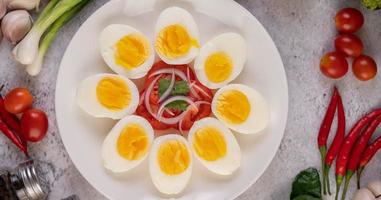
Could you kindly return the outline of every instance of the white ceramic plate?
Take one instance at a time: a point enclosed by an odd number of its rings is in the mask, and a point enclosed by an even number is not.
[[[244,8],[234,1],[226,0],[112,0],[95,12],[80,28],[69,45],[63,58],[58,76],[56,88],[56,109],[58,125],[63,142],[74,164],[85,178],[99,191],[107,197],[114,200],[139,199],[152,199],[165,198],[156,191],[149,177],[147,160],[138,168],[126,174],[120,175],[114,175],[106,171],[102,165],[101,158],[101,144],[106,135],[116,121],[94,118],[81,111],[75,103],[76,88],[80,81],[93,74],[105,72],[111,72],[102,59],[99,50],[98,41],[101,30],[109,24],[114,23],[128,24],[140,30],[151,38],[153,37],[153,30],[157,17],[162,10],[170,6],[177,6],[187,9],[194,17],[200,31],[201,45],[216,35],[228,31],[234,31],[243,35],[248,44],[248,60],[244,70],[235,82],[249,85],[262,93],[269,104],[271,117],[269,126],[262,134],[255,136],[236,135],[242,150],[243,156],[242,166],[234,176],[227,178],[222,178],[211,175],[196,163],[190,183],[179,199],[233,199],[243,192],[258,179],[268,166],[276,153],[281,141],[285,129],[288,107],[288,94],[286,77],[280,56],[271,38],[261,24]]]

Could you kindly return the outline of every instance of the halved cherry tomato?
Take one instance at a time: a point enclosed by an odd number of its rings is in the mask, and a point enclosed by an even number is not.
[[[344,34],[337,36],[335,39],[335,46],[336,50],[341,52],[345,54],[347,56],[356,57],[361,55],[363,51],[363,44],[360,38],[353,34]]]
[[[16,114],[20,113],[31,107],[33,100],[33,98],[28,89],[24,88],[15,88],[9,92],[4,98],[4,105],[6,110],[11,113]]]
[[[357,79],[361,80],[362,81],[366,81],[371,79],[375,77],[377,73],[377,65],[373,58],[369,57],[371,56],[362,55],[358,57],[353,61],[352,68],[353,72]]]
[[[346,33],[353,33],[359,30],[362,26],[364,22],[364,18],[361,12],[358,10],[354,8],[345,8],[336,13],[335,20],[336,27],[339,32]]]
[[[328,77],[331,78],[335,79],[340,78],[346,74],[348,70],[348,64],[346,59],[343,53],[337,52],[331,52],[326,54],[321,58],[320,65],[320,69],[323,74]]]
[[[47,115],[43,111],[36,109],[30,109],[26,111],[22,114],[21,121],[21,130],[24,137],[27,141],[33,142],[37,142],[41,140],[46,135],[48,128],[48,120]]]

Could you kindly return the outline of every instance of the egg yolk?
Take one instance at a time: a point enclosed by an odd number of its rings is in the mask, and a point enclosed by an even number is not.
[[[125,68],[130,70],[135,68],[143,64],[148,57],[150,53],[149,50],[149,44],[147,40],[140,35],[136,34],[132,34],[125,36],[116,43],[115,59],[116,63],[117,64],[124,67]]]
[[[122,131],[119,136],[117,140],[117,147],[116,147],[119,154],[119,155],[128,160],[138,160],[142,158],[147,152],[149,144],[149,140],[147,135],[145,132],[144,128],[137,124],[128,124]]]
[[[230,76],[232,72],[233,66],[231,58],[226,53],[222,52],[217,52],[208,56],[205,62],[205,72],[207,77],[211,82],[218,83],[222,82],[228,79]]]
[[[169,58],[176,58],[181,57],[185,55],[190,51],[191,47],[195,47],[199,48],[199,45],[197,40],[192,38],[191,37],[186,29],[182,25],[178,24],[173,24],[175,25],[170,25],[162,29],[159,33],[156,39],[155,47],[160,54],[164,55]]]
[[[190,161],[190,156],[186,146],[183,142],[175,140],[171,140],[164,142],[160,147],[158,151],[158,160],[161,171],[168,175],[175,175],[179,174],[183,172],[189,167]]]
[[[216,110],[219,116],[220,116],[226,121],[229,123],[234,124],[240,124],[246,121],[250,113],[250,109],[251,109],[249,101],[246,95],[241,92],[237,90],[229,90],[220,94],[220,95],[217,100]]]
[[[124,81],[123,79],[116,77],[106,77],[99,81],[96,88],[96,94],[97,98],[101,105],[105,107],[110,110],[117,111],[121,110],[129,105],[131,100],[131,93],[128,87]]]
[[[198,156],[199,156],[205,160],[210,161],[214,161],[219,159],[225,156],[226,154],[226,143],[224,138],[221,132],[217,129],[213,127],[205,127],[196,131],[193,138],[193,146]]]

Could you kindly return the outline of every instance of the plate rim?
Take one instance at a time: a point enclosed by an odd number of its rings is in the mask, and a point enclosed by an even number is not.
[[[289,110],[289,92],[287,76],[282,58],[278,49],[274,41],[271,36],[267,30],[259,20],[249,11],[243,6],[237,2],[233,0],[218,0],[219,3],[232,3],[239,7],[243,12],[258,24],[260,28],[270,40],[273,47],[280,62],[280,69],[282,74],[282,78],[281,82],[285,82],[284,87],[285,91],[284,93],[285,97],[284,101],[286,106],[285,108],[285,118],[278,123],[280,126],[282,131],[278,140],[274,146],[276,146],[266,161],[262,170],[259,170],[258,176],[253,178],[246,186],[239,190],[236,190],[227,197],[227,199],[233,200],[246,191],[255,183],[256,183],[268,168],[274,159],[278,151],[284,137],[288,120]],[[122,0],[110,0],[99,7],[90,15],[87,18],[80,26],[70,40],[61,59],[57,75],[57,79],[55,89],[54,97],[56,122],[58,128],[58,132],[61,138],[64,148],[73,164],[80,174],[94,189],[105,197],[112,199],[107,195],[105,194],[103,190],[99,190],[92,182],[88,181],[86,177],[81,169],[78,165],[77,161],[73,160],[70,151],[65,143],[61,133],[62,128],[59,122],[61,117],[60,118],[61,109],[59,109],[58,103],[59,99],[57,97],[59,87],[62,81],[61,82],[62,67],[63,63],[67,58],[69,54],[67,50],[72,44],[73,39],[75,38],[82,28],[83,30],[83,24],[87,23],[90,19],[101,12],[101,9],[112,4]],[[188,1],[190,0],[183,0]]]

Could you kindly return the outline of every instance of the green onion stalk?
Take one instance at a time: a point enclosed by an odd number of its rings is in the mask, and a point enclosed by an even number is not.
[[[32,64],[27,65],[26,70],[27,71],[29,75],[34,76],[38,75],[41,70],[45,54],[49,48],[50,45],[54,40],[61,27],[64,25],[74,17],[90,0],[83,0],[83,1],[73,8],[65,13],[53,23],[49,29],[44,36],[41,42],[40,43],[37,57],[35,59]],[[40,13],[43,14],[45,13]]]
[[[75,6],[84,1],[89,1],[87,0],[52,0],[41,13],[41,17],[39,17],[35,23],[32,28],[22,41],[13,49],[13,55],[16,60],[22,64],[27,65],[32,64],[38,55],[39,47],[40,40],[43,35],[55,21],[68,11],[74,8]]]

